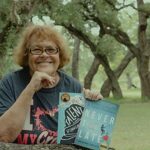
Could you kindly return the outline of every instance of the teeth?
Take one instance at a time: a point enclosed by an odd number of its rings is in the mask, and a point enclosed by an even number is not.
[[[53,63],[51,62],[36,62],[39,63]]]

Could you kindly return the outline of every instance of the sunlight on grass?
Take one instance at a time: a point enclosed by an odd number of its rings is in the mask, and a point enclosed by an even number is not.
[[[120,104],[120,107],[119,112],[117,118],[116,124],[114,129],[112,138],[111,147],[113,147],[117,150],[150,150],[150,144],[149,139],[150,135],[150,131],[149,126],[150,128],[150,118],[149,120],[150,114],[150,103],[130,103],[125,104]]]
[[[124,89],[123,91],[123,95],[126,97],[132,97],[130,98],[135,97],[133,98],[137,97],[140,97],[141,96],[141,92],[140,89],[134,89],[130,88],[132,89]]]
[[[111,92],[111,97],[107,98],[112,102],[120,104],[120,107],[117,118],[116,125],[115,125],[112,137],[112,141],[110,147],[116,148],[114,149],[116,150],[150,150],[150,144],[149,140],[150,136],[150,128],[149,130],[150,124],[150,102],[143,102],[145,101],[141,99],[141,94],[140,89],[136,88],[137,89],[131,88],[132,89],[122,88],[123,96],[125,96],[121,99],[118,99],[112,98],[112,94]]]
[[[113,98],[112,93],[111,93],[109,98],[107,98],[114,102],[121,103],[132,103],[139,102],[143,102],[143,100],[141,98],[141,94],[140,89],[134,89],[130,88],[132,89],[122,89],[123,94],[123,98],[121,99],[117,99]]]

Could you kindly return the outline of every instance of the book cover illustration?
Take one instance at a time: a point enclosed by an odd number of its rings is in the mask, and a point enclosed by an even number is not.
[[[115,104],[112,103],[105,100],[98,101],[94,101],[86,100],[85,105],[80,124],[75,141],[75,144],[91,149],[98,150],[100,149],[100,145],[106,145],[107,149],[109,148],[112,132],[115,122],[117,113],[118,111],[119,105]]]
[[[85,101],[83,94],[79,93],[60,93],[59,98],[59,104],[58,121],[58,132],[57,143],[64,144],[73,144],[76,136],[79,125],[83,110]]]

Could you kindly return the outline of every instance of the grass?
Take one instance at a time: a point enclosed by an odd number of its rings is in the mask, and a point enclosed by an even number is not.
[[[123,103],[119,105],[121,106],[120,107],[116,122],[112,137],[111,147],[113,147],[117,150],[149,150],[150,148],[150,144],[149,140],[150,136],[150,118],[149,120],[150,114],[150,103]]]
[[[150,101],[148,102],[144,102],[144,100],[141,100],[140,97],[140,90],[138,89],[131,89],[129,90],[125,89],[123,90],[124,98],[119,100],[118,100],[111,98],[109,99],[113,102],[120,104],[119,112],[118,113],[116,123],[113,131],[111,145],[109,146],[115,148],[115,150],[150,150],[150,140],[149,142],[150,136]]]

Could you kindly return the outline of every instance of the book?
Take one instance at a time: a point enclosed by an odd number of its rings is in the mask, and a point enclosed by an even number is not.
[[[112,103],[106,100],[95,101],[87,100],[85,102],[85,107],[82,116],[80,124],[75,140],[75,144],[84,147],[91,149],[98,150],[100,149],[100,145],[106,145],[107,149],[109,148],[110,143],[112,134],[112,130],[114,126],[116,120],[116,116],[118,111],[119,105],[117,104]]]
[[[81,118],[84,106],[85,100],[83,94],[79,93],[60,93],[59,96],[59,104],[58,109],[59,107],[58,116],[58,132],[57,143],[60,144],[73,144],[76,136],[79,125]]]

